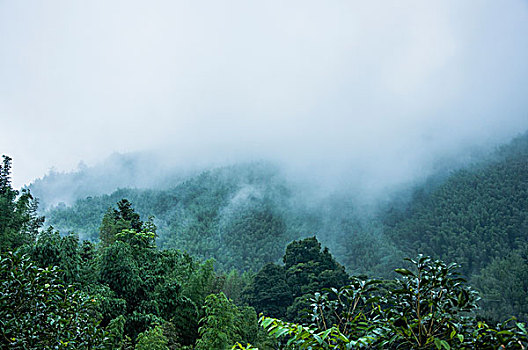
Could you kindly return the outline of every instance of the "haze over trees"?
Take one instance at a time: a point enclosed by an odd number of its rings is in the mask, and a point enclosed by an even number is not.
[[[528,349],[528,1],[435,0],[379,1],[342,0],[192,1],[174,0],[0,1],[0,157],[0,237],[0,349],[234,350],[367,349],[391,350]]]
[[[330,193],[322,200],[303,195],[291,180],[287,179],[278,168],[266,163],[252,163],[214,169],[192,177],[167,190],[121,189],[109,195],[80,198],[71,206],[59,206],[45,213],[49,224],[63,232],[76,231],[85,239],[96,241],[100,223],[107,209],[123,198],[130,200],[143,217],[153,216],[158,229],[157,245],[162,248],[179,248],[203,259],[215,257],[217,268],[225,270],[256,271],[265,264],[279,262],[288,242],[315,235],[351,273],[391,277],[391,271],[398,266],[403,257],[424,253],[446,261],[455,261],[461,264],[463,274],[480,287],[480,273],[489,273],[488,265],[500,266],[502,261],[521,258],[527,242],[528,213],[526,209],[528,182],[527,176],[528,138],[526,133],[494,152],[458,170],[438,175],[405,191],[393,192],[375,208],[365,211],[358,202],[362,198],[349,194],[352,199],[341,193]],[[496,298],[484,293],[485,299],[490,301]],[[519,304],[517,316],[524,314]],[[503,302],[494,302],[496,309]]]
[[[47,222],[37,212],[38,203],[29,190],[14,191],[10,181],[11,159],[5,155],[0,171],[0,278],[3,290],[0,295],[1,345],[15,349],[60,348],[69,349],[163,349],[290,348],[451,349],[526,348],[528,334],[523,323],[528,320],[528,259],[526,255],[528,244],[528,135],[523,135],[479,162],[419,184],[367,212],[338,194],[321,201],[304,204],[294,185],[285,179],[277,169],[262,162],[214,169],[192,177],[167,190],[120,189],[112,194],[79,199],[71,206],[60,205],[46,212]],[[404,256],[418,257],[403,261]]]

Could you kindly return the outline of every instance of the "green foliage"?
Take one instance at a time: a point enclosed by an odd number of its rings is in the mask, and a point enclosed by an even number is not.
[[[400,268],[396,272],[401,276],[391,283],[382,285],[381,281],[353,279],[353,283],[340,289],[331,289],[322,294],[317,293],[312,300],[311,321],[309,325],[295,324],[272,318],[262,317],[259,323],[271,334],[278,338],[285,338],[285,349],[352,349],[361,348],[394,349],[491,349],[499,348],[524,349],[528,344],[528,336],[524,324],[508,321],[493,327],[476,319],[474,314],[477,298],[475,292],[469,288],[455,270],[456,264],[447,265],[440,261],[423,256],[413,260],[409,259],[413,269]]]
[[[54,231],[50,226],[48,229],[39,233],[35,242],[27,246],[26,249],[31,256],[32,260],[42,267],[51,267],[56,266],[60,268],[62,277],[66,282],[71,283],[81,282],[84,277],[81,272],[88,266],[83,266],[78,236],[74,234],[70,234],[65,236],[61,236],[58,231]]]
[[[282,215],[277,212],[271,203],[266,203],[252,205],[249,209],[239,210],[238,215],[233,215],[227,220],[221,220],[229,222],[220,225],[218,230],[221,240],[218,255],[229,257],[228,266],[235,266],[240,270],[244,271],[253,270],[261,266],[270,261],[276,261],[282,254],[284,245],[288,243],[288,234],[285,220]]]
[[[132,246],[136,246],[142,248],[154,247],[154,242],[156,236],[154,232],[147,231],[143,231],[137,232],[131,229],[125,229],[115,235],[115,241],[122,241],[127,243]]]
[[[309,299],[310,307],[306,312],[309,320],[310,325],[327,332],[328,328],[335,327],[344,336],[348,339],[354,340],[356,345],[366,345],[372,343],[386,332],[386,326],[379,314],[380,311],[379,306],[384,290],[380,280],[366,280],[355,277],[353,277],[350,284],[337,289],[336,288],[326,289],[324,293],[316,292],[314,296]]]
[[[253,281],[244,293],[249,304],[254,307],[257,312],[279,318],[286,316],[287,308],[293,301],[290,287],[286,279],[286,274],[283,267],[271,263],[264,266],[255,276]]]
[[[279,259],[288,241],[301,236],[299,230],[288,227],[284,213],[287,209],[286,201],[290,195],[274,170],[267,165],[252,164],[217,169],[191,177],[173,188],[165,190],[150,190],[120,189],[111,194],[77,200],[71,207],[59,206],[47,212],[48,223],[63,232],[74,231],[79,233],[82,238],[96,241],[98,236],[93,233],[99,229],[99,238],[106,245],[111,244],[123,229],[132,229],[140,233],[143,229],[134,228],[129,222],[130,215],[126,215],[127,208],[106,209],[125,196],[129,199],[142,217],[155,216],[159,236],[157,243],[160,247],[183,249],[199,259],[215,258],[217,268],[228,271],[234,267],[240,271],[257,270],[265,264]]]
[[[59,272],[57,268],[45,269],[39,268],[29,260],[29,257],[18,252],[10,252],[0,257],[0,327],[2,334],[0,341],[0,347],[14,349],[46,349],[50,348],[65,349],[94,349],[101,348],[104,337],[102,330],[97,327],[99,318],[96,311],[96,300],[66,284],[59,278]]]
[[[303,240],[294,241],[287,246],[283,259],[286,272],[287,279],[292,289],[292,293],[295,298],[307,293],[311,293],[324,288],[339,287],[347,283],[348,277],[343,266],[336,262],[326,247],[321,250],[321,245],[315,237],[311,237]]]
[[[167,350],[169,349],[167,345],[169,340],[164,336],[162,328],[158,324],[152,328],[138,335],[138,340],[134,350]]]
[[[129,307],[138,303],[142,296],[144,283],[140,277],[138,262],[136,261],[133,249],[126,243],[118,241],[103,250],[101,257],[99,272],[100,274],[99,281],[107,285],[116,293],[118,297],[126,300]]]
[[[397,288],[390,289],[385,302],[388,306],[382,314],[391,333],[395,335],[393,342],[401,346],[419,349],[425,349],[430,348],[432,344],[445,346],[446,343],[451,347],[457,347],[464,340],[454,335],[464,335],[465,331],[464,327],[470,320],[469,312],[476,310],[477,295],[465,282],[455,270],[458,266],[454,264],[447,265],[439,260],[435,260],[425,256],[418,256],[416,260],[406,259],[413,265],[413,270],[403,269],[397,269],[396,272],[402,276],[397,281]]]
[[[34,199],[28,190],[24,189],[20,192],[12,188],[10,176],[12,159],[4,154],[2,164],[0,164],[0,252],[13,250],[33,241],[37,234],[38,230],[42,225],[44,221],[44,217],[38,217],[37,212],[38,201]]]
[[[129,232],[138,233],[142,232],[144,224],[140,219],[140,217],[132,207],[131,203],[126,199],[122,199],[117,203],[118,209],[108,209],[102,220],[100,228],[100,240],[103,245],[106,246],[110,245],[118,239],[118,235],[124,232],[131,233]],[[144,233],[146,237],[142,237],[147,245],[154,242],[156,228],[150,219],[149,222],[148,227]],[[154,238],[150,236],[154,234]]]
[[[231,348],[235,342],[244,343],[254,342],[257,337],[257,322],[255,310],[251,308],[239,308],[222,293],[218,294],[211,294],[206,298],[204,306],[204,317],[200,320],[201,326],[199,330],[200,337],[196,344],[195,350],[210,350],[215,349],[222,350]]]
[[[21,281],[39,281],[31,287],[39,300],[47,295],[76,296],[97,301],[80,310],[89,313],[89,325],[96,341],[107,330],[106,348],[130,349],[152,336],[171,349],[196,345],[203,348],[228,347],[238,340],[240,349],[247,343],[263,347],[262,334],[255,329],[256,317],[253,309],[241,306],[245,302],[266,315],[260,322],[291,347],[303,348],[491,349],[501,346],[514,349],[526,345],[526,333],[521,322],[527,320],[528,288],[527,227],[528,139],[527,135],[508,149],[502,149],[493,161],[458,171],[433,185],[420,186],[406,205],[404,199],[389,203],[390,210],[361,218],[353,200],[330,195],[328,201],[309,208],[294,197],[284,182],[270,169],[241,166],[214,170],[195,176],[167,191],[120,190],[111,195],[83,199],[71,207],[63,206],[51,212],[50,217],[65,233],[78,227],[82,236],[95,240],[99,229],[101,244],[81,243],[75,233],[64,236],[51,229],[38,233],[42,220],[36,214],[36,202],[27,191],[13,191],[10,181],[10,159],[6,156],[0,170],[0,253],[18,248],[33,259],[36,275],[14,274]],[[455,267],[421,255],[403,269],[396,269],[397,279],[387,282],[348,277],[341,263],[346,264],[349,272],[388,277],[402,251],[408,254],[424,252],[434,257],[461,263],[463,272],[483,294],[481,310],[475,306],[476,296],[455,271]],[[5,317],[0,322],[13,319],[7,311],[25,309],[10,302],[21,295],[12,285],[3,296]],[[286,248],[282,266],[277,264],[287,242],[304,237],[300,232],[315,232],[339,259],[339,264],[315,237],[293,241]],[[6,330],[32,326],[23,315]],[[59,303],[59,297],[50,297],[30,312]],[[57,332],[39,315],[35,322],[51,332]],[[194,256],[171,249],[157,250],[156,243],[161,247],[185,249]],[[511,315],[518,317],[497,325],[490,324]],[[66,332],[56,339],[66,341],[74,336]],[[158,219],[141,220],[140,215],[156,215]],[[137,204],[137,213],[128,200],[118,200],[126,196]],[[50,335],[39,328],[35,332],[45,339]],[[49,293],[41,284],[58,287]],[[50,283],[44,276],[52,276],[58,282]],[[118,201],[116,209],[104,210]],[[59,317],[53,308],[50,319]],[[205,262],[196,259],[216,258]]]
[[[188,261],[180,255],[169,251],[158,251],[154,248],[141,248],[122,241],[118,241],[103,249],[99,266],[100,276],[99,281],[108,286],[111,292],[104,300],[108,302],[107,306],[108,318],[117,317],[116,311],[123,313],[126,317],[126,334],[133,339],[141,332],[145,330],[155,322],[161,323],[162,320],[171,321],[178,329],[178,342],[185,345],[193,343],[197,336],[198,321],[199,317],[196,305],[200,305],[200,293],[204,294],[208,291],[201,291],[199,283],[192,281],[202,280],[194,275],[199,273],[201,267],[187,266],[193,261]],[[192,290],[191,296],[197,300],[197,304],[183,294],[182,283],[187,290]],[[120,301],[124,303],[126,309],[119,311],[121,306]]]
[[[158,250],[153,243],[155,238],[152,220],[142,223],[142,231],[138,232],[133,229],[125,229],[114,235],[114,242],[108,245],[101,245],[98,252],[96,268],[98,275],[98,282],[103,286],[96,289],[101,297],[103,325],[122,315],[125,319],[124,335],[135,341],[140,333],[145,333],[157,324],[167,333],[167,347],[189,346],[195,343],[198,337],[198,322],[205,312],[202,308],[208,295],[217,291],[222,285],[217,283],[225,279],[217,279],[212,260],[201,263],[194,260],[187,254],[171,250]]]
[[[198,331],[199,311],[197,306],[189,299],[185,297],[181,297],[177,299],[177,308],[170,320],[173,337],[172,340],[183,345],[189,346],[195,343],[195,342],[198,337]],[[164,326],[169,325],[166,322]]]
[[[279,319],[275,319],[266,317],[261,317],[260,324],[267,330],[269,334],[278,338],[283,337],[288,338],[283,348],[288,349],[353,349],[356,344],[351,342],[351,340],[341,333],[337,327],[331,327],[325,330],[319,330],[312,327],[286,322]]]
[[[237,307],[237,314],[235,320],[235,326],[238,331],[238,335],[239,339],[237,339],[238,342],[251,343],[257,344],[260,342],[259,335],[259,331],[257,315],[254,308],[246,306],[241,307]]]
[[[244,289],[248,287],[253,277],[253,273],[245,272],[241,274],[235,269],[233,269],[223,276],[222,287],[222,292],[230,299],[234,301],[236,305],[243,303],[243,293]]]
[[[227,299],[223,293],[218,295],[212,294],[207,297],[204,306],[205,315],[201,322],[201,326],[199,330],[200,337],[196,344],[196,350],[203,350],[216,349],[221,350],[226,349],[236,341],[236,336],[238,331],[235,327],[236,310],[236,306]]]
[[[199,259],[215,258],[218,271],[257,271],[268,262],[277,262],[288,242],[302,238],[307,232],[314,233],[350,273],[390,278],[401,257],[423,253],[442,260],[459,262],[464,275],[475,282],[481,271],[497,259],[504,260],[511,252],[520,250],[527,243],[528,213],[526,205],[528,198],[528,133],[474,165],[465,166],[456,171],[438,174],[431,180],[412,189],[404,189],[383,205],[383,210],[362,210],[361,198],[347,193],[332,194],[316,202],[286,182],[278,170],[265,164],[246,164],[215,169],[191,177],[167,190],[145,190],[121,189],[112,194],[78,200],[72,207],[62,206],[47,213],[50,223],[64,232],[73,231],[95,240],[97,230],[104,215],[106,223],[100,227],[114,227],[117,223],[115,211],[126,213],[126,208],[111,209],[105,217],[105,210],[123,197],[129,198],[142,216],[155,215],[160,237],[156,241],[160,247],[183,249]],[[519,288],[505,294],[510,296],[503,301],[511,306],[500,306],[495,301],[497,292],[490,286],[477,286],[483,293],[483,316],[502,319],[502,312],[511,313],[525,321],[523,308],[525,296],[521,282]],[[305,293],[314,293],[322,284],[312,276],[298,272],[317,268],[299,265],[299,269],[291,271],[292,278],[299,279],[294,285],[305,289],[295,291],[295,298]],[[114,237],[124,229],[134,229],[128,224],[117,228],[108,237]],[[298,314],[303,302],[299,299],[290,314]],[[502,263],[503,268],[513,259],[509,258]],[[523,274],[513,267],[519,277]]]
[[[215,281],[215,276],[213,262],[212,260],[208,260],[202,264],[197,266],[193,269],[193,273],[189,277],[189,278],[182,291],[182,294],[186,296],[191,300],[197,305],[203,305],[207,296],[213,292]]]
[[[107,336],[105,342],[105,347],[109,349],[123,349],[125,346],[126,336],[124,335],[124,331],[125,319],[123,315],[120,316],[110,321],[110,322],[106,328],[107,332]]]
[[[526,284],[526,260],[523,256],[528,242],[528,174],[528,133],[500,149],[488,160],[455,172],[445,179],[433,185],[419,186],[407,205],[400,205],[394,202],[382,217],[386,227],[385,231],[395,245],[408,255],[422,253],[447,261],[455,261],[460,264],[464,275],[471,279],[482,293],[481,314],[496,321],[513,315],[524,321],[528,321],[526,310],[528,291]]]
[[[496,160],[456,172],[443,183],[433,188],[421,188],[416,191],[412,200],[404,210],[394,206],[384,220],[387,226],[387,231],[395,244],[409,254],[423,253],[448,261],[457,261],[462,267],[464,274],[469,275],[476,274],[494,259],[506,256],[513,250],[518,249],[528,241],[526,233],[528,228],[528,212],[526,204],[528,200],[528,147],[516,148],[516,153],[506,152]],[[528,140],[528,133],[524,138]]]
[[[326,288],[344,286],[348,281],[348,276],[343,266],[334,260],[327,248],[321,249],[321,245],[315,237],[292,242],[288,245],[283,259],[284,267],[273,264],[267,264],[258,272],[245,292],[246,300],[260,313],[279,318],[287,316],[289,320],[300,320],[302,311],[307,304],[305,295]]]
[[[474,277],[472,281],[477,288],[481,291],[484,297],[482,301],[483,307],[482,315],[497,322],[507,316],[516,315],[519,320],[528,321],[528,244],[521,249],[513,251],[504,257],[494,259],[488,266],[481,270],[480,274]]]

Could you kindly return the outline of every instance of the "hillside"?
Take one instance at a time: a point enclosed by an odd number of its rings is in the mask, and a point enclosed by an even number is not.
[[[0,271],[8,298],[2,298],[0,311],[6,324],[2,345],[12,348],[43,348],[52,343],[71,343],[76,348],[122,348],[151,349],[153,344],[162,349],[189,347],[197,349],[226,348],[235,342],[257,344],[259,348],[274,349],[281,345],[272,339],[287,334],[319,349],[323,338],[331,345],[338,344],[357,345],[360,341],[375,348],[417,348],[431,348],[431,338],[437,348],[523,348],[528,338],[523,324],[509,321],[493,325],[493,319],[502,320],[513,314],[524,320],[525,290],[522,285],[527,279],[526,259],[521,249],[512,250],[505,259],[494,259],[474,280],[484,293],[485,305],[479,308],[478,296],[460,276],[456,266],[420,254],[403,268],[394,270],[400,277],[375,281],[366,276],[350,276],[345,269],[315,237],[292,241],[287,246],[281,264],[267,263],[254,273],[215,270],[212,260],[203,262],[184,252],[173,249],[156,249],[156,227],[150,218],[142,219],[126,198],[117,202],[117,209],[107,209],[101,223],[101,240],[95,245],[89,241],[80,242],[77,235],[62,235],[50,229],[38,231],[44,220],[36,215],[36,204],[29,192],[12,190],[9,179],[10,158],[5,156],[0,171],[1,202]],[[284,212],[278,212],[263,199],[277,191],[273,203],[278,204],[282,198],[294,198],[275,177],[276,171],[268,165],[253,164],[219,169],[188,180],[172,200],[181,202],[184,209],[196,209],[189,217],[199,223],[205,222],[210,235],[223,234],[209,239],[188,235],[198,249],[216,248],[213,253],[224,252],[229,260],[223,261],[222,267],[251,263],[280,245],[261,245],[280,241],[273,234],[287,231],[287,220],[278,220]],[[373,233],[380,225],[360,226],[361,220],[336,220],[349,202],[337,196],[319,205],[320,217],[298,216],[315,227],[328,222],[340,222],[335,227],[358,229],[355,237],[335,236],[333,241],[354,248],[371,247],[370,253],[383,253],[385,238],[375,242]],[[275,185],[259,192],[252,181]],[[367,250],[355,249],[354,254],[367,260]],[[338,328],[327,330],[329,322],[337,322]],[[433,194],[446,184],[441,184],[428,193]],[[435,327],[420,327],[422,320]],[[232,231],[231,241],[225,239],[226,233]],[[218,213],[210,208],[222,208],[220,219]],[[237,193],[226,201],[226,193]],[[239,344],[238,349],[255,348]],[[257,320],[257,313],[266,315]],[[416,331],[416,337],[408,329]]]
[[[158,247],[184,250],[202,259],[214,258],[219,269],[257,270],[267,263],[279,261],[287,244],[293,240],[315,235],[330,249],[350,273],[388,277],[402,257],[423,253],[450,262],[458,262],[462,267],[462,272],[484,292],[484,302],[500,310],[507,303],[510,314],[525,315],[527,303],[518,303],[519,298],[528,296],[528,285],[522,278],[528,269],[526,250],[528,242],[528,135],[524,134],[485,159],[447,175],[442,174],[403,192],[374,211],[361,211],[357,200],[351,193],[331,193],[317,199],[304,195],[301,188],[286,178],[279,168],[268,163],[251,163],[213,169],[188,178],[176,186],[165,190],[120,189],[109,195],[95,196],[77,200],[72,206],[59,205],[46,213],[46,223],[63,232],[76,231],[85,239],[96,241],[101,220],[106,210],[123,198],[127,198],[142,217],[154,216],[158,229]],[[487,282],[497,269],[504,268],[514,261],[518,268],[513,274],[496,277],[502,281],[517,281],[516,290],[508,295],[497,292],[493,284]],[[497,301],[497,293],[504,299]]]
[[[29,185],[29,189],[40,199],[39,208],[45,210],[61,204],[72,205],[77,199],[100,195],[108,194],[119,188],[140,188],[145,189],[149,188],[166,189],[179,183],[194,172],[187,169],[175,167],[166,160],[148,152],[136,152],[124,154],[115,153],[93,166],[88,166],[81,161],[76,170],[69,172],[60,172],[53,169],[43,177],[35,180]]]
[[[491,262],[494,258],[506,256],[510,251],[521,248],[528,240],[528,136],[515,139],[510,145],[500,148],[490,162],[480,163],[453,173],[443,184],[430,188],[423,186],[415,190],[411,201],[404,207],[393,206],[382,216],[386,231],[394,244],[407,254],[423,253],[432,255],[447,261],[455,261],[461,264],[465,272],[470,275],[478,271]]]
[[[214,169],[189,177],[176,186],[165,190],[143,189],[120,189],[108,195],[92,196],[76,200],[72,206],[61,204],[45,212],[47,224],[62,232],[77,232],[81,238],[96,241],[101,220],[105,212],[122,198],[127,198],[142,217],[154,216],[159,236],[157,241],[158,247],[181,249],[204,259],[214,257],[219,268],[236,268],[242,271],[258,269],[266,263],[278,261],[288,242],[303,237],[316,235],[335,252],[339,260],[353,272],[362,273],[374,272],[383,274],[395,264],[397,258],[393,248],[387,245],[379,224],[360,216],[355,209],[356,202],[341,194],[330,194],[323,200],[304,195],[299,187],[288,181],[279,168],[268,163],[250,163]],[[354,251],[354,256],[348,253]]]
[[[220,267],[236,267],[242,270],[255,269],[267,262],[276,260],[280,257],[287,242],[298,237],[299,233],[286,226],[284,216],[289,209],[290,194],[285,185],[277,176],[277,170],[266,164],[255,163],[215,169],[189,178],[178,185],[167,190],[120,189],[109,195],[95,196],[77,200],[72,206],[59,205],[46,213],[47,219],[46,223],[63,232],[75,231],[84,239],[97,240],[99,226],[104,213],[118,201],[123,198],[127,198],[133,203],[136,210],[144,217],[154,216],[159,235],[157,245],[163,248],[175,248],[185,250],[194,255],[204,258],[214,257]],[[240,247],[243,242],[246,246]]]
[[[465,275],[473,279],[475,284],[483,293],[483,303],[490,310],[488,316],[498,318],[505,313],[517,315],[526,320],[528,316],[528,309],[526,301],[528,296],[528,253],[528,134],[514,139],[510,144],[500,148],[489,161],[476,164],[466,169],[454,172],[444,183],[432,187],[423,186],[415,190],[411,201],[404,207],[393,206],[381,216],[385,226],[385,230],[395,246],[409,256],[421,252],[446,261],[456,262],[460,264]]]

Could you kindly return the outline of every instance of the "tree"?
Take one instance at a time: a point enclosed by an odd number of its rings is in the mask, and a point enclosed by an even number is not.
[[[51,267],[56,266],[60,268],[62,277],[65,282],[72,283],[80,282],[84,276],[81,276],[82,264],[78,236],[74,234],[69,234],[65,236],[61,237],[58,231],[54,231],[50,226],[48,229],[38,234],[36,241],[28,247],[32,259],[42,267]]]
[[[116,241],[116,235],[120,233],[124,230],[132,230],[135,232],[142,232],[144,224],[140,219],[140,216],[134,210],[131,203],[126,199],[122,199],[117,204],[118,209],[113,209],[109,208],[103,218],[101,224],[99,231],[99,239],[104,246],[107,246]],[[155,227],[151,220],[147,230],[155,232]]]
[[[0,298],[0,347],[12,349],[99,349],[103,347],[104,333],[98,326],[99,318],[96,309],[97,300],[64,283],[59,276],[58,268],[38,268],[28,257],[20,252],[9,252],[0,257],[0,279],[1,283]]]
[[[288,320],[299,322],[301,320],[304,308],[308,306],[306,295],[310,295],[324,288],[338,288],[348,283],[348,276],[343,266],[336,262],[327,248],[321,249],[321,245],[315,236],[298,241],[294,241],[288,245],[283,259],[286,276],[294,300],[292,305],[288,308],[287,315]]]
[[[286,322],[278,319],[262,317],[259,323],[271,334],[278,338],[288,337],[285,349],[350,349],[354,348],[385,349],[525,349],[528,344],[528,335],[524,324],[508,321],[493,327],[475,318],[477,295],[456,272],[457,264],[449,265],[426,256],[419,256],[415,259],[407,259],[411,263],[412,269],[395,269],[400,277],[389,283],[381,283],[381,281],[353,279],[353,283],[338,290],[334,288],[315,295],[309,315],[311,322],[304,325]]]
[[[116,242],[104,249],[101,256],[99,271],[99,281],[104,284],[110,287],[111,290],[115,292],[118,297],[126,300],[128,309],[131,310],[144,296],[144,282],[140,276],[138,263],[135,259],[133,249],[127,244],[123,242]]]
[[[286,275],[283,267],[272,263],[268,263],[256,274],[253,281],[244,292],[245,297],[249,304],[255,308],[258,313],[263,313],[272,317],[280,318],[285,317],[288,306],[292,303],[293,299],[290,287],[286,279]]]
[[[528,322],[528,245],[526,245],[521,249],[513,251],[505,257],[495,259],[473,279],[476,287],[481,291],[483,298],[482,303],[484,307],[482,313],[486,318],[494,321],[498,321],[505,316],[515,316],[520,320],[524,322]]]
[[[235,320],[237,316],[236,306],[230,302],[224,294],[221,293],[217,295],[213,294],[209,295],[205,300],[204,309],[205,315],[201,321],[201,326],[199,330],[200,337],[196,344],[196,350],[209,350],[213,349],[222,350],[227,348],[231,345],[235,343],[238,330],[235,327]]]
[[[444,348],[459,347],[468,339],[467,325],[471,323],[471,312],[476,311],[478,298],[476,292],[471,289],[457,271],[458,264],[446,264],[439,260],[434,260],[427,256],[420,255],[415,259],[405,259],[411,263],[412,270],[402,268],[394,270],[402,276],[396,280],[396,287],[389,289],[385,302],[387,306],[382,313],[383,318],[394,337],[393,344],[404,348],[427,349],[439,344]]]
[[[336,287],[340,287],[346,284],[348,280],[348,276],[343,266],[336,262],[327,248],[321,249],[321,245],[315,236],[298,241],[294,241],[287,246],[283,259],[284,267],[286,271],[287,279],[292,289],[293,296],[298,297],[304,294],[314,292],[325,288]]]
[[[291,242],[287,247],[283,258],[284,266],[269,263],[258,272],[244,294],[247,301],[252,306],[260,313],[273,317],[285,317],[289,320],[294,320],[298,321],[303,309],[308,306],[306,296],[324,288],[340,287],[348,283],[348,276],[343,266],[336,262],[327,248],[322,249],[320,244],[315,236],[301,240]]]
[[[164,336],[162,328],[158,324],[150,329],[138,335],[138,340],[134,350],[168,350],[168,339]]]
[[[206,298],[204,306],[204,317],[200,320],[201,326],[199,330],[200,337],[196,344],[195,350],[221,350],[228,349],[237,342],[246,344],[256,340],[258,330],[257,319],[254,309],[250,308],[239,308],[221,292],[218,294],[211,294]]]
[[[38,232],[44,221],[44,217],[39,217],[37,214],[38,200],[34,199],[29,190],[24,189],[20,192],[12,188],[10,175],[12,158],[4,155],[2,164],[0,164],[0,252],[11,250],[15,249],[34,240]]]

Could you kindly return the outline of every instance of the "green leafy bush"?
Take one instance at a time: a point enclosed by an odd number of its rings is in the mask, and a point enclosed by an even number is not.
[[[412,264],[410,269],[395,269],[400,277],[388,283],[370,280],[353,279],[353,283],[338,290],[333,288],[317,294],[312,298],[311,323],[306,325],[291,323],[263,316],[259,323],[272,335],[278,338],[285,338],[284,345],[287,349],[441,349],[525,349],[528,345],[528,336],[524,324],[510,320],[492,327],[476,318],[478,296],[465,282],[456,271],[458,266],[454,264],[447,265],[441,261],[420,255],[417,259],[406,259]]]
[[[90,349],[102,348],[104,334],[102,330],[97,328],[99,318],[96,312],[96,300],[75,289],[70,285],[65,285],[59,277],[59,270],[55,268],[38,268],[27,256],[17,252],[8,252],[0,257],[0,327],[1,331],[0,344],[2,348],[17,349]]]

